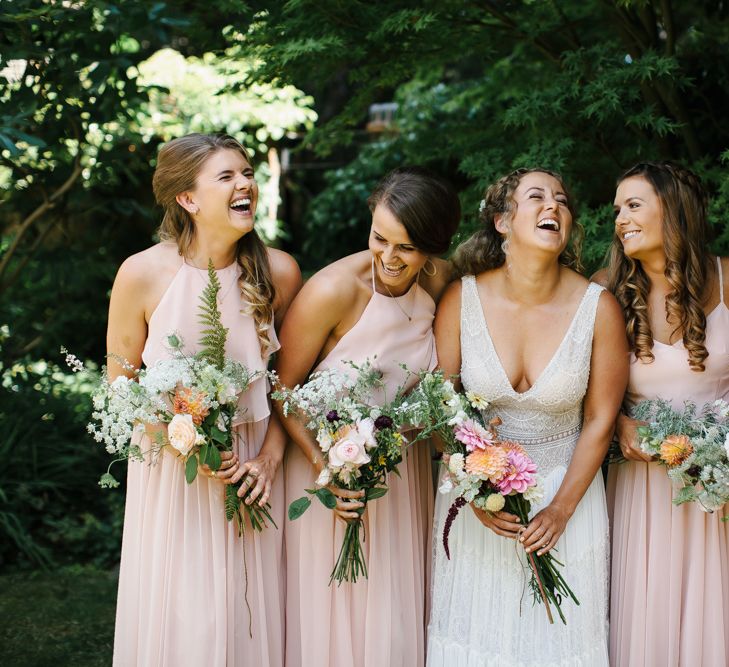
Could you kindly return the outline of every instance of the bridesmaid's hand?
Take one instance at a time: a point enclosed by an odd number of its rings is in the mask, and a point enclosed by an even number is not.
[[[342,488],[332,484],[326,487],[337,497],[337,504],[333,511],[336,516],[347,522],[355,521],[361,519],[361,512],[356,511],[365,507],[365,503],[356,499],[364,498],[364,490],[351,490]]]
[[[646,422],[642,422],[631,418],[619,412],[616,423],[616,433],[621,451],[626,460],[633,461],[651,462],[655,458],[642,451],[639,445],[639,439],[637,433],[637,426],[646,425]]]
[[[550,504],[534,516],[519,539],[527,553],[537,550],[537,555],[541,556],[553,548],[564,531],[571,514],[560,505]]]
[[[471,504],[471,508],[476,516],[482,524],[497,534],[512,539],[516,539],[520,532],[524,530],[524,526],[520,523],[520,519],[515,515],[503,511],[493,512],[480,509]]]
[[[199,466],[201,472],[211,478],[220,481],[225,484],[229,484],[233,483],[232,479],[238,470],[239,464],[237,455],[230,451],[225,451],[220,453],[221,459],[221,465],[219,469],[214,471],[206,465]]]
[[[257,457],[250,459],[239,466],[238,471],[233,477],[231,483],[236,484],[241,478],[243,481],[237,493],[239,497],[245,496],[245,505],[251,505],[258,499],[258,506],[265,506],[270,496],[273,483],[280,463],[271,456],[260,452]]]

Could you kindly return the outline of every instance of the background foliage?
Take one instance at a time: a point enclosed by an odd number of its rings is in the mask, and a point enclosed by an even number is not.
[[[60,366],[59,345],[99,364],[103,359],[107,297],[121,259],[151,243],[159,214],[152,205],[150,182],[159,143],[186,132],[223,130],[234,133],[253,150],[264,187],[272,168],[271,150],[287,156],[282,177],[283,202],[264,232],[296,255],[307,272],[364,246],[369,218],[365,200],[378,177],[403,162],[424,164],[450,177],[460,190],[465,216],[460,238],[471,232],[484,186],[516,166],[540,164],[563,172],[577,199],[587,234],[585,259],[591,271],[599,265],[610,237],[615,176],[639,159],[675,158],[702,173],[711,191],[715,251],[729,255],[729,233],[724,213],[729,205],[729,57],[729,6],[725,2],[660,0],[387,0],[289,0],[285,2],[221,0],[213,6],[197,1],[7,0],[0,5],[0,199],[0,419],[0,567],[16,569],[78,562],[108,567],[117,560],[122,493],[102,492],[94,485],[106,457],[84,435],[90,376],[71,378]],[[378,102],[397,102],[394,124],[378,132],[366,132],[369,105]]]

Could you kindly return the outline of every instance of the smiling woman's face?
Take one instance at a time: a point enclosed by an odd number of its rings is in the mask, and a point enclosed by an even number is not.
[[[615,216],[615,233],[622,244],[625,255],[639,261],[659,253],[664,254],[663,219],[660,200],[652,185],[643,176],[632,176],[621,181],[617,188],[614,204]]]
[[[238,238],[253,229],[258,196],[258,186],[255,180],[253,168],[239,151],[229,149],[218,149],[204,163],[196,179],[195,188],[190,193],[190,198],[197,209],[194,219],[197,225],[222,234]]]
[[[404,293],[410,286],[428,259],[428,255],[415,248],[405,228],[385,205],[378,204],[373,213],[369,241],[369,248],[373,255],[376,274],[378,281],[386,286],[394,296]]]
[[[571,234],[572,218],[568,197],[561,182],[551,174],[536,171],[523,175],[513,195],[515,209],[510,220],[502,219],[496,223],[498,231],[509,234],[509,244],[513,247],[522,246],[550,251],[559,255],[567,245]]]

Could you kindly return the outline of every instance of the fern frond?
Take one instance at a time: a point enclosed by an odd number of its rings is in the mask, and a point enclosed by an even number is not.
[[[201,295],[198,320],[204,327],[200,341],[201,349],[198,356],[222,371],[225,364],[225,346],[227,338],[228,329],[223,327],[217,301],[217,297],[221,287],[218,277],[215,271],[212,259],[209,259],[208,270],[208,283]]]

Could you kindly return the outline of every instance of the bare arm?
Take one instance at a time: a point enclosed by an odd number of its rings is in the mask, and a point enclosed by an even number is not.
[[[110,382],[120,375],[133,376],[133,371],[124,369],[122,362],[126,361],[137,369],[141,368],[143,351],[147,336],[147,323],[145,317],[145,304],[140,298],[140,294],[146,294],[150,286],[144,261],[136,255],[126,260],[119,269],[112,288],[109,310],[107,333],[108,374]]]
[[[538,550],[539,555],[553,548],[598,471],[606,454],[627,384],[629,369],[629,353],[622,312],[615,298],[608,292],[602,292],[599,302],[593,339],[589,383],[583,406],[583,426],[571,461],[562,483],[551,503],[534,517],[520,539],[528,551]]]
[[[281,349],[277,359],[276,368],[280,380],[285,387],[292,387],[305,382],[331,334],[356,302],[354,287],[345,281],[332,280],[332,276],[317,274],[306,284],[291,305],[281,330]],[[283,426],[290,437],[311,463],[317,474],[324,468],[323,454],[315,438],[298,416],[290,414],[285,417],[281,403],[275,402],[274,407]],[[348,502],[340,499],[335,512],[343,519],[357,519],[361,516],[355,510],[363,506],[360,502]],[[353,498],[361,496],[361,492],[353,492],[335,487],[329,487],[341,498]]]

